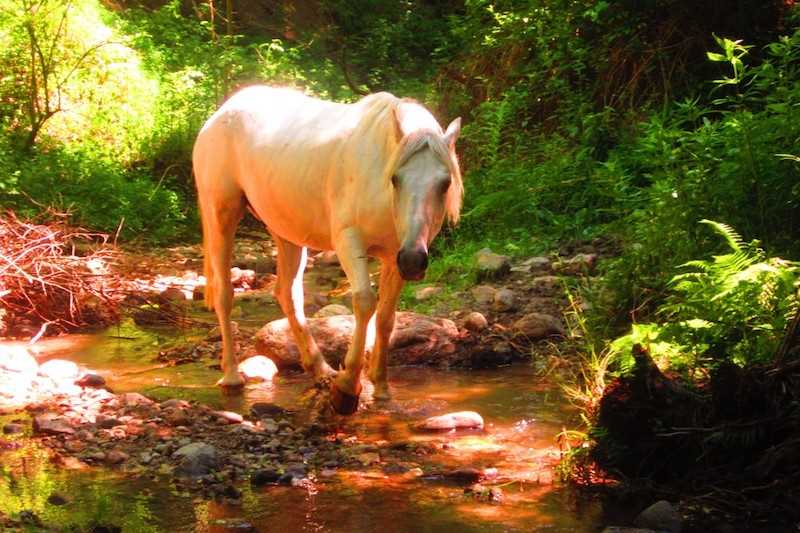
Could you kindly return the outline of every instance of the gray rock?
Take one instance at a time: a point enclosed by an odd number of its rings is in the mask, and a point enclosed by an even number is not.
[[[514,323],[512,327],[512,333],[516,336],[524,337],[529,340],[533,340],[545,337],[551,335],[565,335],[565,330],[563,324],[559,319],[553,316],[542,313],[528,313]]]
[[[495,311],[504,312],[513,310],[516,306],[516,300],[514,292],[506,288],[504,288],[497,291],[494,296],[492,307]]]
[[[553,266],[553,270],[561,274],[577,276],[575,275],[589,274],[593,271],[596,263],[596,254],[578,254],[573,257],[556,262]]]
[[[511,269],[511,262],[510,257],[494,253],[489,248],[485,248],[475,253],[475,262],[479,280],[500,279],[508,275]]]
[[[477,311],[473,311],[466,316],[463,321],[463,326],[468,330],[474,332],[478,332],[482,331],[488,327],[488,322],[484,315]]]
[[[551,260],[547,257],[543,256],[539,256],[526,259],[521,264],[527,267],[529,271],[548,271],[552,268],[552,264]]]
[[[638,527],[653,529],[659,531],[665,531],[671,533],[681,533],[683,526],[683,519],[668,501],[664,500],[660,500],[648,507],[640,513],[634,521],[634,525]]]
[[[537,292],[546,296],[555,296],[563,293],[563,289],[561,281],[557,276],[548,275],[546,276],[539,276],[532,279],[530,285]]]
[[[275,404],[264,402],[256,402],[251,407],[251,415],[257,418],[272,418],[278,416],[284,416],[288,414],[287,410]]]
[[[491,286],[487,285],[479,285],[472,288],[470,292],[475,300],[479,304],[489,304],[493,302],[497,289]]]
[[[343,305],[339,304],[330,304],[323,307],[313,315],[317,318],[323,318],[335,316],[350,315],[352,314],[351,310],[347,307]]]
[[[217,469],[219,465],[219,458],[216,448],[206,443],[196,442],[184,445],[173,453],[173,457],[177,458],[181,461],[176,468],[175,473],[180,476],[193,477],[198,477],[206,475]]]

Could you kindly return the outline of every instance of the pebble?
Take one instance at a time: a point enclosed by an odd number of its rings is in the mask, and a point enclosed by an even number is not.
[[[479,332],[485,330],[488,326],[488,322],[486,318],[482,313],[476,311],[472,311],[466,316],[463,321],[463,326],[468,330],[474,332]]]
[[[104,378],[100,375],[91,373],[87,373],[75,382],[75,384],[82,387],[97,388],[102,388],[106,386],[106,382]]]
[[[504,288],[497,291],[494,295],[492,307],[495,311],[502,312],[510,311],[514,309],[516,305],[516,298],[514,292],[506,288]]]

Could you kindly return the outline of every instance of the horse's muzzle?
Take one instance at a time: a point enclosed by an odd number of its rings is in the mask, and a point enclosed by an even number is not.
[[[397,264],[400,275],[405,280],[410,281],[414,281],[423,279],[428,265],[428,254],[423,248],[412,250],[401,249],[397,255]]]

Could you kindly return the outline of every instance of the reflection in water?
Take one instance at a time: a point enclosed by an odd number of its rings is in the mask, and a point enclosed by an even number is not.
[[[257,489],[243,483],[240,504],[201,500],[174,492],[166,479],[140,479],[112,470],[67,471],[49,463],[47,452],[25,436],[18,440],[27,443],[18,450],[0,451],[0,514],[13,515],[30,509],[48,524],[86,528],[99,524],[115,524],[131,532],[162,531],[229,532],[255,527],[259,531],[476,531],[595,531],[600,517],[599,505],[591,502],[580,509],[567,490],[553,484],[552,468],[558,456],[554,438],[570,414],[551,386],[537,379],[526,366],[485,372],[449,372],[420,368],[395,368],[390,371],[394,400],[385,404],[368,402],[355,416],[341,421],[340,434],[361,444],[425,446],[428,455],[412,454],[395,466],[372,461],[356,471],[336,467],[303,486],[269,486]],[[79,346],[59,346],[57,356],[72,353],[71,358],[102,373],[116,392],[139,391],[159,399],[177,397],[201,401],[226,410],[247,413],[252,403],[268,401],[304,415],[297,401],[311,386],[309,377],[292,374],[277,376],[273,383],[249,384],[243,396],[225,397],[212,385],[220,372],[205,362],[169,367],[153,364],[151,355],[159,334],[132,330],[112,333],[115,337],[80,338]],[[485,432],[433,434],[416,432],[413,427],[425,417],[461,410],[479,411],[488,425]],[[492,478],[485,485],[502,489],[502,503],[494,503],[465,492],[463,487],[446,479],[445,472],[466,467],[493,472]],[[54,491],[66,495],[69,503],[59,507],[46,501]]]

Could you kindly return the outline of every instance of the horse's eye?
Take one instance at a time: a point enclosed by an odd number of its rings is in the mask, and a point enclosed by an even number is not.
[[[448,190],[451,184],[452,180],[453,179],[449,178],[440,183],[439,188],[440,186],[440,194],[444,195]]]
[[[398,184],[398,178],[396,174],[393,174],[391,178],[391,182],[393,186],[393,187],[397,188]]]

